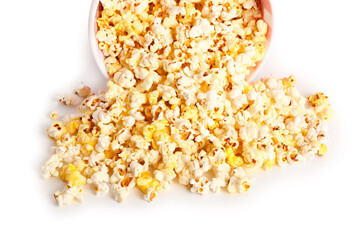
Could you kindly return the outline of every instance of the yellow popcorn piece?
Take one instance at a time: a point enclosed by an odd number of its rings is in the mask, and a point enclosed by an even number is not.
[[[50,114],[50,118],[53,120],[57,120],[58,118],[58,113],[57,112],[53,112]]]
[[[81,153],[85,155],[85,156],[89,156],[94,149],[95,149],[94,146],[93,146],[89,144],[84,144],[86,145],[82,145],[81,148]]]
[[[238,167],[243,165],[244,163],[243,159],[241,157],[233,155],[229,156],[226,160],[226,162],[232,167]]]
[[[147,94],[149,103],[152,107],[152,105],[156,105],[158,103],[159,91],[155,90],[157,91],[150,92],[148,95]]]
[[[109,27],[109,23],[108,20],[103,17],[102,18],[98,18],[97,21],[97,25],[101,28],[107,28]]]
[[[282,79],[282,82],[286,90],[290,89],[288,88],[293,88],[296,82],[296,79],[294,75],[292,75],[288,78],[286,78]]]
[[[166,169],[173,169],[177,166],[177,162],[176,157],[175,155],[170,155],[170,158],[166,163],[164,167]]]
[[[80,121],[76,120],[77,121],[72,121],[68,124],[66,126],[67,131],[71,134],[75,134],[79,128],[80,124]]]
[[[162,120],[157,120],[152,123],[152,124],[158,132],[159,131],[165,129],[165,126],[166,128],[169,124],[167,120],[165,119],[160,119]]]
[[[63,181],[68,182],[71,186],[75,186],[78,187],[85,184],[86,183],[86,179],[85,177],[81,175],[80,171],[72,164],[70,163],[62,168],[60,172],[60,177]]]
[[[142,21],[134,21],[133,23],[133,27],[135,34],[140,34],[143,30],[144,28],[142,23],[140,22]]]
[[[235,155],[234,149],[231,147],[229,147],[225,149],[226,162],[232,167],[237,167],[243,165],[244,163],[243,159],[240,157]]]
[[[111,159],[117,155],[117,152],[109,150],[105,150],[104,152],[105,158]]]
[[[155,139],[152,139],[151,142],[152,148],[155,150],[159,150],[159,147]]]
[[[320,144],[320,147],[318,151],[318,155],[322,157],[324,157],[328,150],[327,145],[323,144]]]
[[[79,171],[83,171],[85,169],[86,165],[86,163],[82,160],[81,159],[77,161],[73,164]]]
[[[270,170],[275,164],[276,166],[276,159],[273,159],[269,160],[265,160],[263,166],[264,170]]]
[[[117,63],[113,64],[106,64],[105,66],[108,72],[111,76],[115,73],[121,69],[121,65]]]
[[[229,49],[228,54],[233,57],[236,57],[238,54],[243,52],[244,51],[244,47],[239,43],[235,41],[232,41],[230,45],[228,47]]]
[[[185,5],[185,9],[186,13],[184,19],[184,23],[186,23],[192,21],[193,18],[197,11],[193,4],[189,3],[186,3]]]
[[[148,125],[144,127],[143,134],[145,138],[146,141],[150,142],[152,140],[155,130],[156,132],[156,127],[153,125]]]
[[[332,118],[333,116],[333,111],[330,105],[328,97],[323,93],[316,93],[316,94],[308,96],[308,100],[310,104],[318,114],[319,117],[323,120],[328,120]]]
[[[79,143],[84,144],[86,144],[90,142],[91,140],[90,134],[85,134],[87,133],[81,132],[79,131],[77,135],[77,141],[78,139]]]
[[[171,106],[171,110],[175,110],[178,106],[179,105],[174,105],[176,104],[172,105]]]
[[[153,137],[155,141],[160,141],[167,142],[171,141],[171,137],[168,133],[168,132],[163,130],[161,131],[155,131]]]
[[[196,106],[193,105],[189,106],[183,105],[181,106],[182,112],[182,117],[185,119],[193,120],[196,121],[198,114],[198,108],[197,110]]]
[[[222,115],[224,111],[224,108],[222,107],[215,107],[214,110],[209,111],[209,115],[212,119],[216,121],[217,120],[221,120],[222,116],[223,117]]]
[[[135,125],[134,131],[135,130],[139,132],[143,132],[145,129],[145,127],[150,126],[148,123],[144,122],[137,122]]]
[[[249,92],[253,89],[253,86],[252,85],[248,85],[244,88],[243,93],[245,94]]]
[[[328,104],[329,102],[328,97],[323,93],[317,93],[313,95],[309,95],[308,98],[308,100],[312,107],[317,107],[323,104]]]
[[[294,142],[293,136],[289,135],[284,137],[283,138],[283,143],[290,146],[295,147],[296,145],[295,140]]]
[[[210,129],[208,130],[213,130],[219,127],[219,123],[216,121],[215,120],[214,124],[208,127]]]
[[[235,153],[234,154],[234,149],[231,147],[227,147],[225,150],[225,155],[227,159],[229,156],[233,156]]]
[[[140,176],[136,180],[136,184],[137,186],[142,192],[147,193],[147,190],[150,188],[155,189],[157,190],[160,185],[160,183],[157,179],[153,178],[151,173],[148,171],[144,172],[142,172]]]
[[[176,26],[177,24],[176,18],[173,16],[169,16],[171,17],[166,17],[164,20],[162,25],[166,28],[171,28]]]
[[[79,129],[77,136],[77,140],[81,145],[81,152],[87,156],[94,150],[96,145],[98,141],[97,138],[93,137],[91,133],[88,134],[84,132]]]

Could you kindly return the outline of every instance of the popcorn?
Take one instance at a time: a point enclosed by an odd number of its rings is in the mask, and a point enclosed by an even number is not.
[[[96,183],[95,192],[96,190],[96,195],[101,196],[105,196],[109,191],[109,187],[106,183],[102,182],[98,183]]]
[[[213,90],[209,90],[211,91],[206,92],[206,101],[205,105],[207,109],[213,109],[218,106],[219,106],[219,100],[217,91]]]
[[[190,191],[192,192],[196,192],[201,194],[204,195],[208,193],[210,188],[210,184],[211,184],[209,180],[204,176],[202,176],[202,177],[194,179],[191,179],[190,182],[191,187]]]
[[[130,177],[126,176],[120,181],[116,184],[112,184],[111,189],[114,195],[114,198],[115,200],[120,202],[125,201],[129,194],[129,192],[135,185],[135,178]]]
[[[103,152],[109,148],[110,143],[111,139],[110,137],[103,134],[102,133],[98,139],[98,142],[96,146],[95,145],[95,150],[99,152]]]
[[[214,31],[214,26],[212,26],[208,20],[204,18],[199,19],[201,20],[197,20],[195,24],[189,32],[189,37],[191,38],[195,38],[201,36],[206,37],[210,35],[210,33]]]
[[[96,195],[105,195],[110,191],[116,201],[124,201],[136,187],[143,192],[145,201],[153,202],[161,190],[167,189],[175,181],[202,195],[227,189],[231,193],[245,193],[251,188],[252,173],[261,168],[268,170],[277,164],[281,166],[301,162],[316,155],[325,156],[328,147],[321,141],[325,138],[325,122],[333,113],[327,96],[321,92],[304,99],[294,85],[296,80],[294,76],[278,79],[274,77],[266,78],[254,83],[247,83],[245,79],[251,68],[263,59],[268,26],[262,18],[261,11],[255,0],[225,1],[198,0],[194,1],[145,1],[101,0],[103,8],[97,22],[99,31],[95,34],[105,58],[104,63],[110,77],[106,90],[93,95],[89,87],[83,86],[74,92],[79,96],[85,98],[78,108],[78,114],[69,115],[51,124],[47,134],[56,142],[55,152],[41,168],[44,178],[59,177],[66,183],[63,191],[57,191],[54,196],[59,205],[67,205],[75,200],[82,201],[82,185],[88,184],[92,186]],[[64,102],[72,103],[72,99],[64,98]]]
[[[322,143],[321,145],[320,143],[320,147],[318,151],[319,156],[320,156],[324,157],[328,150],[327,146],[326,145]]]
[[[333,117],[333,112],[330,106],[328,99],[328,97],[322,93],[317,93],[312,96],[308,96],[308,100],[312,107],[313,107],[315,111],[322,120],[327,120]]]
[[[114,75],[114,79],[113,77],[114,82],[121,86],[125,88],[130,88],[134,86],[136,82],[136,81],[132,72],[125,68],[124,68],[122,69],[121,69],[117,72]]]
[[[154,191],[160,184],[158,180],[152,177],[150,172],[143,172],[140,177],[136,179],[136,184],[140,190],[147,194],[149,189],[151,189],[151,191]]]
[[[51,176],[55,176],[55,177],[59,176],[59,170],[63,165],[62,161],[63,159],[58,154],[54,154],[46,161],[45,165],[41,167],[41,171],[42,169],[44,179],[46,179],[50,177]]]
[[[61,138],[67,131],[67,129],[66,129],[61,121],[59,121],[54,123],[53,123],[49,129],[47,131],[49,137],[55,139],[53,140],[57,140]]]
[[[94,124],[95,123],[101,123],[99,122],[106,124],[111,122],[111,116],[109,114],[99,107],[98,107],[96,111],[92,114]]]
[[[83,200],[83,189],[76,186],[72,186],[68,185],[64,188],[63,192],[57,191],[54,195],[54,197],[60,207],[61,206],[68,205],[72,203],[74,199],[80,202],[84,201]]]
[[[156,196],[156,192],[154,188],[151,188],[147,189],[147,192],[145,196],[144,197],[145,200],[149,202],[153,202],[157,195]]]
[[[213,178],[211,181],[210,189],[214,192],[218,192],[222,189],[221,188],[225,187],[227,183],[226,184],[225,178],[223,178],[217,177],[219,178]]]
[[[105,182],[109,182],[109,178],[108,171],[107,167],[103,165],[103,167],[102,165],[98,171],[98,168],[93,168],[93,173],[90,179],[88,179],[88,183],[96,183],[94,184]]]
[[[146,100],[146,95],[141,93],[137,91],[133,91],[132,93],[131,91],[129,98],[130,104],[130,108],[135,109],[136,109],[140,108],[142,104],[146,103],[147,99]]]
[[[75,94],[76,94],[81,97],[87,98],[87,97],[91,96],[92,92],[91,94],[91,88],[87,86],[82,86],[76,89],[75,90]]]
[[[51,112],[50,117],[52,120],[57,120],[58,118],[58,113],[56,112]]]
[[[231,193],[243,193],[248,191],[251,185],[249,179],[245,177],[246,178],[240,178],[240,179],[236,177],[231,177],[227,187],[228,192]]]
[[[58,99],[58,102],[62,103],[66,105],[75,105],[77,102],[78,100],[79,99],[74,96],[69,94],[67,94],[63,96]]]
[[[66,181],[70,186],[74,186],[78,187],[85,184],[86,182],[86,178],[83,176],[81,174],[77,168],[72,164],[70,163],[62,168],[60,174],[60,178],[64,181]]]
[[[105,154],[103,152],[97,153],[96,151],[92,150],[90,157],[88,158],[88,162],[90,166],[95,166],[99,164],[99,162],[105,159]]]

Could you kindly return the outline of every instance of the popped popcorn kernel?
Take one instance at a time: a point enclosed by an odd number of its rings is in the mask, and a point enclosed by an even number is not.
[[[58,118],[58,113],[56,112],[51,112],[50,117],[52,120],[57,120]]]
[[[275,159],[271,159],[273,160],[266,160],[264,161],[264,165],[263,165],[265,170],[270,170],[276,163]]]
[[[70,163],[62,168],[60,172],[60,178],[64,181],[68,182],[70,186],[73,186],[78,187],[85,184],[86,183],[86,179],[85,177],[81,175],[80,171],[72,164]]]
[[[228,157],[226,161],[231,167],[235,167],[242,166],[244,163],[243,159],[241,157],[233,155],[232,155]]]
[[[158,180],[153,178],[150,172],[144,172],[142,173],[141,173],[140,177],[136,179],[136,184],[138,188],[146,194],[147,194],[149,188],[150,189],[156,189],[160,184]]]
[[[58,102],[63,103],[65,105],[75,105],[78,101],[78,99],[76,98],[77,97],[69,94],[67,94],[63,96],[58,98]]]
[[[73,121],[66,125],[66,129],[68,133],[73,134],[75,134],[79,128],[80,124],[80,121],[76,120],[74,121]]]
[[[320,149],[319,147],[318,154],[319,156],[324,157],[328,150],[328,149],[326,145],[322,143],[321,145],[320,143]]]
[[[331,119],[333,115],[333,111],[329,102],[328,96],[327,96],[323,93],[316,93],[316,94],[308,96],[308,100],[310,104],[314,109],[315,111],[319,116],[322,120],[327,120]]]
[[[61,121],[60,121],[53,123],[49,129],[47,131],[49,137],[54,139],[55,140],[59,140],[67,131],[67,129],[66,129]]]
[[[90,96],[91,96],[92,92],[91,93],[91,88],[87,86],[82,86],[74,90],[75,94],[76,94],[81,97],[86,98]]]

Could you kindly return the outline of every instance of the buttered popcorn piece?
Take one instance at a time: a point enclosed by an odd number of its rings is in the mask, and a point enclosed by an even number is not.
[[[92,96],[91,88],[87,86],[83,85],[84,86],[81,86],[74,90],[76,91],[73,92],[79,96],[85,98],[90,96],[91,94]]]
[[[79,107],[78,114],[69,115],[53,123],[48,130],[48,134],[56,143],[55,151],[42,168],[44,178],[59,177],[64,181],[65,189],[54,194],[59,205],[67,205],[75,200],[82,201],[82,185],[90,184],[96,195],[106,195],[109,191],[116,201],[124,201],[137,187],[144,195],[144,199],[152,202],[175,181],[188,187],[189,191],[203,195],[209,192],[219,192],[224,189],[231,193],[244,193],[250,189],[252,173],[261,168],[268,170],[275,165],[283,166],[300,162],[318,155],[325,156],[328,147],[322,142],[326,136],[325,121],[332,117],[332,110],[327,96],[320,92],[305,99],[294,86],[296,80],[294,76],[281,79],[271,77],[249,84],[244,80],[249,69],[262,59],[267,25],[261,18],[261,11],[254,0],[240,1],[212,1],[208,0],[194,1],[160,1],[156,0],[142,1],[101,0],[103,7],[98,23],[99,30],[96,35],[105,58],[106,69],[111,77],[107,84],[109,90],[96,94],[88,93],[88,89],[83,89],[77,95],[86,97]]]
[[[63,96],[58,98],[58,102],[62,103],[66,105],[74,105],[78,102],[78,98],[76,98],[76,96],[70,94],[66,94]]]
[[[57,120],[58,118],[58,113],[56,112],[51,112],[50,114],[50,118],[53,120]]]

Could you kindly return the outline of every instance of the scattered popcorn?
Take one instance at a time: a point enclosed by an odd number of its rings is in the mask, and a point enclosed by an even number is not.
[[[106,195],[109,191],[117,202],[124,201],[136,187],[143,192],[145,200],[151,202],[176,181],[188,187],[190,191],[203,195],[225,189],[231,193],[245,193],[252,187],[252,174],[259,169],[269,170],[275,165],[284,166],[327,154],[327,147],[322,141],[325,137],[325,121],[331,118],[333,113],[327,96],[320,92],[308,98],[309,108],[306,100],[295,87],[295,76],[279,79],[272,77],[248,84],[244,78],[264,55],[264,44],[267,25],[261,18],[261,11],[255,0],[237,1],[184,0],[176,1],[163,1],[155,0],[143,1],[101,0],[103,10],[97,22],[99,29],[96,36],[106,59],[104,63],[109,74],[108,91],[93,95],[88,87],[83,87],[75,92],[85,98],[78,108],[78,114],[65,116],[62,120],[52,123],[47,133],[56,143],[55,152],[41,168],[44,178],[59,177],[66,183],[63,192],[57,191],[54,196],[60,206],[69,204],[75,200],[82,201],[82,185],[91,185],[97,195]],[[64,98],[63,103],[72,101]]]

